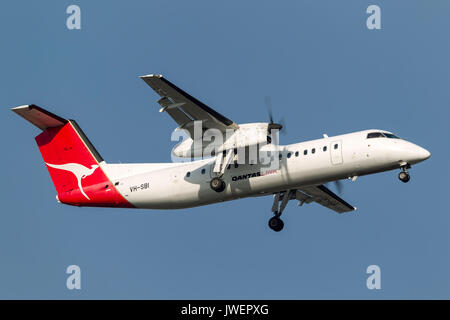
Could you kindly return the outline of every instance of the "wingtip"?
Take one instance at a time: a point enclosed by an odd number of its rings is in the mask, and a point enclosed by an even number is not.
[[[140,76],[141,79],[148,78],[161,78],[164,76],[161,74],[150,74],[146,75]]]
[[[11,111],[16,112],[20,110],[26,109],[29,108],[30,105],[22,105],[20,106],[19,106],[11,108]]]

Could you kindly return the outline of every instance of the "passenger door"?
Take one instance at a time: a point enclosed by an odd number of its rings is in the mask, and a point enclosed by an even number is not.
[[[331,163],[334,165],[339,165],[343,163],[342,148],[342,140],[338,140],[336,141],[332,141],[330,144],[330,151]]]

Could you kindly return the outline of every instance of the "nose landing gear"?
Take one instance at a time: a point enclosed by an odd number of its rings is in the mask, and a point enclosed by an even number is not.
[[[277,232],[281,231],[284,227],[284,222],[278,217],[280,216],[278,212],[274,212],[275,216],[270,219],[268,223],[269,227],[276,232]]]
[[[410,176],[407,170],[410,166],[402,166],[402,171],[400,172],[398,176],[399,180],[405,183],[408,183],[406,182],[410,181]]]

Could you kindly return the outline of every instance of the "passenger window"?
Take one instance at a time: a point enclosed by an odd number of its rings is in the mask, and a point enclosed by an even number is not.
[[[338,149],[338,144],[335,144],[334,147],[334,149]]]
[[[316,153],[315,152],[315,148],[314,148],[311,150],[312,154]]]
[[[287,155],[287,158],[290,158],[291,157],[291,153],[290,151]]]
[[[188,172],[186,173],[186,177],[190,177],[190,174],[192,173]]]
[[[279,158],[281,161],[282,157],[282,153],[279,153]]]
[[[323,148],[324,153],[325,152],[327,151],[327,147],[325,145]]]
[[[305,150],[304,151],[304,155],[307,155],[307,152],[309,151]]]
[[[204,169],[202,169],[201,172],[201,174],[205,174],[206,170]]]
[[[299,152],[297,150],[295,153],[295,157],[298,157],[299,156]]]

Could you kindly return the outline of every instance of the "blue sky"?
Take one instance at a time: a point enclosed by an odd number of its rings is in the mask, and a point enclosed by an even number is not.
[[[231,298],[265,299],[356,298],[368,299],[415,298],[450,298],[449,216],[447,205],[448,169],[448,121],[450,114],[450,41],[449,1],[187,1],[72,1],[7,1],[0,12],[1,118],[0,132],[3,138],[0,231],[0,298],[63,298],[212,299]],[[177,211],[76,208],[57,204],[56,193],[33,138],[40,131],[11,112],[10,107],[34,103],[64,117],[76,120],[107,162],[170,162],[170,135],[176,124],[166,115],[157,112],[157,96],[138,76],[151,73],[162,73],[168,79],[237,123],[267,121],[264,96],[271,96],[276,119],[284,117],[288,133],[280,138],[283,144],[371,128],[387,129],[430,150],[432,158],[412,168],[410,184],[400,183],[394,171],[344,182],[343,198],[358,208],[355,213],[339,215],[313,203],[299,208],[293,201],[284,212],[285,230],[276,234],[267,228],[272,201],[270,197],[243,200]],[[82,290],[66,290],[66,266],[78,264],[82,271]],[[381,6],[382,30],[366,29],[366,8],[372,3]],[[66,8],[73,3],[81,6],[81,30],[66,29]],[[366,289],[366,267],[373,264],[381,266],[381,290]]]

